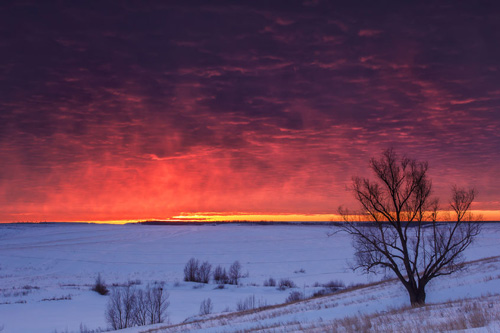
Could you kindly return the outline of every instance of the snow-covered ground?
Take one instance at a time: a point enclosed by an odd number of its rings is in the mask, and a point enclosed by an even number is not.
[[[21,224],[0,225],[0,326],[4,325],[4,332],[79,332],[81,324],[90,329],[107,328],[104,315],[108,298],[89,290],[99,272],[108,285],[140,281],[138,288],[154,281],[164,281],[170,295],[169,322],[176,325],[187,319],[197,320],[201,301],[209,297],[213,301],[215,314],[235,310],[237,302],[254,295],[257,303],[271,305],[283,303],[291,290],[280,291],[273,287],[264,287],[263,282],[271,276],[275,279],[290,278],[307,297],[319,289],[312,285],[339,279],[346,284],[376,282],[383,277],[360,275],[349,270],[346,263],[353,254],[350,238],[342,233],[328,238],[329,226],[259,225],[149,226],[139,225],[45,224],[35,225]],[[261,326],[289,323],[291,330],[312,329],[313,323],[326,322],[356,314],[371,314],[408,304],[407,295],[397,282],[385,282],[372,287],[268,310],[260,313],[202,322],[179,329],[225,331],[252,328],[256,319]],[[465,298],[487,297],[500,291],[500,263],[498,258],[470,265],[469,269],[456,275],[432,281],[428,288],[428,303],[439,303]],[[201,285],[182,281],[184,264],[192,257],[228,268],[231,263],[238,259],[249,276],[241,280],[241,285],[217,289],[215,284]],[[465,254],[469,261],[500,255],[500,224],[487,224],[476,242]]]

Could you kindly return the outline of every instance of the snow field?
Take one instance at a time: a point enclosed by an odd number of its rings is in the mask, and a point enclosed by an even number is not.
[[[169,319],[170,324],[178,324],[186,320],[199,320],[198,312],[201,301],[210,297],[214,305],[214,313],[236,310],[236,303],[252,295],[258,303],[272,305],[284,302],[291,290],[280,291],[273,287],[264,287],[263,282],[271,276],[275,279],[290,278],[307,297],[319,289],[313,287],[315,282],[323,283],[333,280],[340,280],[347,284],[379,281],[382,277],[361,275],[348,270],[346,261],[352,259],[353,251],[349,236],[340,234],[327,238],[330,228],[325,226],[262,225],[222,225],[168,226],[66,224],[14,225],[0,225],[0,325],[4,325],[4,332],[79,332],[80,323],[91,329],[106,328],[104,314],[107,298],[89,290],[99,272],[108,285],[140,280],[139,288],[155,281],[165,281],[170,296]],[[286,309],[278,308],[268,313],[261,313],[258,318],[233,316],[216,324],[208,322],[189,328],[210,331],[248,329],[255,320],[262,326],[296,322],[304,325],[322,321],[327,322],[355,314],[368,314],[385,309],[406,305],[408,301],[405,292],[397,282],[387,282],[374,287],[290,305]],[[498,261],[492,260],[448,278],[436,280],[428,286],[428,302],[435,303],[467,297],[477,297],[500,290],[500,270]],[[237,259],[249,275],[240,285],[217,289],[215,284],[201,285],[182,281],[184,264],[192,257],[228,268]],[[489,224],[466,255],[469,261],[497,255],[500,236],[500,224]],[[132,333],[145,328],[134,328]]]

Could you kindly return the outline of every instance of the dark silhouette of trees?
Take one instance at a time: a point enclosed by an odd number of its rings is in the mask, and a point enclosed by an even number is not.
[[[427,177],[428,163],[404,157],[399,158],[392,148],[384,151],[380,159],[371,158],[370,167],[375,175],[376,181],[361,177],[354,177],[351,190],[361,206],[361,212],[354,214],[340,207],[339,212],[345,221],[339,227],[352,235],[355,252],[355,260],[352,269],[361,269],[366,273],[388,270],[392,271],[406,288],[413,306],[424,305],[426,297],[425,286],[433,279],[439,276],[452,274],[463,267],[464,261],[463,253],[480,232],[481,224],[473,219],[469,211],[470,206],[476,195],[476,191],[472,189],[467,190],[453,186],[450,205],[456,216],[454,221],[438,222],[439,200],[430,197],[433,182]],[[372,222],[359,222],[367,219]]]
[[[197,282],[198,280],[199,260],[195,259],[196,258],[191,258],[186,264],[184,270],[184,281],[191,282]]]
[[[218,284],[228,284],[229,282],[229,277],[228,277],[226,269],[219,265],[217,266],[216,266],[213,273],[213,277],[214,281]]]
[[[228,272],[229,282],[231,284],[238,285],[239,279],[241,279],[243,276],[242,271],[242,267],[239,261],[235,261],[229,268],[229,274]]]
[[[92,288],[93,291],[95,291],[101,295],[106,295],[110,292],[109,291],[107,287],[106,284],[101,276],[101,274],[99,273]]]
[[[170,303],[168,300],[169,294],[164,287],[164,283],[155,283],[153,286],[147,285],[146,290],[141,289],[137,290],[130,284],[124,287],[117,287],[113,289],[110,296],[105,314],[106,320],[111,327],[115,330],[136,326],[151,325],[149,324],[163,323],[167,317],[167,309]]]
[[[208,261],[204,261],[199,267],[197,273],[197,282],[208,284],[210,280],[212,266]]]

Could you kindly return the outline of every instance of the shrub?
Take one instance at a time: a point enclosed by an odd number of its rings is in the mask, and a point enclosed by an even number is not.
[[[333,280],[323,284],[320,284],[317,282],[312,286],[317,287],[322,287],[324,288],[317,291],[313,294],[314,297],[328,295],[334,293],[341,289],[345,289],[345,285],[342,281],[338,280]]]
[[[285,290],[290,288],[294,288],[296,287],[295,283],[291,280],[287,278],[283,278],[285,279],[280,279],[278,289],[281,290]]]
[[[219,264],[217,267],[215,267],[213,274],[213,278],[216,283],[220,284],[224,284],[229,283],[229,278],[227,274],[226,269],[221,267]]]
[[[131,286],[134,285],[141,285],[142,283],[143,282],[139,279],[134,279],[136,280],[128,280],[127,284]]]
[[[323,286],[324,288],[329,289],[332,291],[337,291],[341,289],[345,288],[345,284],[342,281],[338,280],[333,280],[323,284]]]
[[[132,286],[128,286],[124,288],[115,288],[110,296],[105,314],[106,320],[111,327],[115,330],[134,326],[134,322],[133,318],[135,309],[135,291]]]
[[[328,295],[333,293],[333,292],[327,289],[323,289],[325,288],[318,290],[313,293],[313,297],[316,297]]]
[[[269,279],[264,281],[263,285],[265,286],[269,286],[274,287],[276,286],[276,282],[274,278],[270,277]]]
[[[242,268],[241,263],[240,265],[239,261],[236,261],[230,266],[229,271],[229,283],[232,284],[237,285],[239,280],[242,276],[242,271],[241,273]]]
[[[164,288],[164,283],[156,283],[153,287],[148,286],[146,290],[147,300],[147,312],[149,317],[148,324],[164,323],[166,317],[166,311],[170,303],[168,300],[169,294]]]
[[[196,258],[191,258],[186,264],[184,270],[184,281],[189,281],[196,282],[197,280],[197,276],[199,268],[199,262]]]
[[[106,295],[110,292],[109,291],[103,279],[102,278],[100,273],[99,273],[95,280],[95,282],[92,288],[92,290],[100,294],[101,295]]]
[[[209,283],[211,270],[212,266],[208,261],[205,261],[199,266],[197,271],[196,274],[196,282],[207,283]]]
[[[134,319],[134,323],[139,326],[147,325],[149,317],[148,315],[148,311],[150,300],[150,295],[148,291],[138,290],[135,297],[136,301],[135,307],[133,315]]]
[[[199,312],[200,315],[207,315],[212,313],[213,309],[213,304],[210,298],[207,298],[201,302]]]
[[[148,285],[145,290],[136,290],[133,286],[129,285],[125,287],[113,289],[107,307],[105,314],[106,320],[113,329],[120,329],[135,326],[149,325],[164,322],[166,318],[166,311],[170,303],[168,300],[169,294],[164,289],[164,284],[160,283],[153,286]]]
[[[242,300],[238,301],[237,306],[237,311],[243,311],[253,309],[257,308],[256,307],[255,295],[252,295]]]
[[[297,301],[304,299],[304,294],[298,291],[292,291],[284,302],[289,303]]]

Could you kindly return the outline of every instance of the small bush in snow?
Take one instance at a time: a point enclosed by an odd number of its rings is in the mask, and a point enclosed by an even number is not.
[[[345,284],[342,281],[338,280],[333,280],[323,284],[319,284],[317,281],[314,285],[314,287],[322,287],[324,288],[317,291],[313,294],[314,297],[328,295],[337,292],[337,291],[345,288]]]
[[[313,293],[313,297],[316,297],[328,295],[332,294],[333,292],[327,289],[323,289],[325,288],[318,290]]]
[[[264,281],[263,285],[265,286],[269,286],[274,287],[276,286],[276,280],[274,278],[270,277],[269,279]]]
[[[199,262],[196,258],[191,258],[186,264],[184,270],[184,281],[193,282],[197,282],[198,273],[199,267]]]
[[[229,283],[229,278],[227,274],[226,269],[221,267],[219,264],[218,266],[216,266],[213,273],[213,277],[214,281],[218,284],[225,284]]]
[[[237,306],[237,311],[242,311],[249,310],[257,308],[256,307],[255,295],[252,295],[242,300],[238,301]]]
[[[128,280],[127,284],[131,286],[134,285],[141,285],[142,283],[143,282],[139,279],[134,279],[136,280]]]
[[[284,302],[289,303],[297,301],[304,299],[304,294],[298,291],[292,291]]]
[[[242,271],[242,267],[238,260],[236,261],[230,266],[229,271],[229,283],[232,284],[237,285],[239,280],[239,279],[243,277]]]
[[[205,283],[209,283],[212,266],[208,261],[204,261],[199,267],[196,273],[196,282]]]
[[[106,295],[110,292],[109,291],[103,279],[102,278],[100,273],[99,273],[92,288],[92,290],[100,294],[101,295]]]
[[[213,304],[210,298],[207,298],[201,302],[199,312],[200,315],[207,315],[212,313],[213,309]]]
[[[337,291],[341,289],[345,288],[345,284],[342,281],[338,280],[333,280],[323,284],[323,287],[332,291]]]
[[[291,280],[287,278],[283,278],[285,279],[280,279],[278,289],[281,290],[285,290],[290,288],[294,288],[296,287],[295,283]]]

